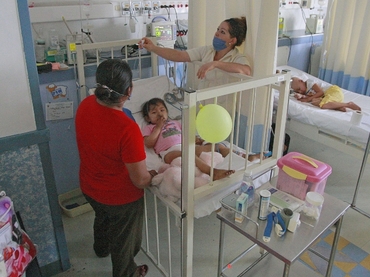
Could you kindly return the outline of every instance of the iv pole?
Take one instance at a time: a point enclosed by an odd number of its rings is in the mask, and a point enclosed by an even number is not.
[[[351,207],[355,210],[359,212],[369,218],[370,218],[370,214],[356,207],[356,201],[359,188],[363,175],[368,157],[369,153],[370,145],[370,132],[369,135],[365,150],[359,174],[357,181],[356,187],[352,203],[351,202]]]
[[[94,43],[93,39],[92,39],[90,30],[89,29],[89,18],[90,14],[91,4],[90,0],[84,0],[83,4],[81,5],[81,0],[80,1],[80,13],[81,21],[82,22],[81,8],[82,5],[82,10],[86,13],[85,14],[87,20],[87,24],[86,26],[87,28],[87,32],[86,30],[85,32],[81,22],[81,24],[81,32],[86,35],[91,43]]]

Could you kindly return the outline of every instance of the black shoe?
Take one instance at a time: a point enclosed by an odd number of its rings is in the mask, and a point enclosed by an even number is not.
[[[109,256],[110,252],[109,249],[98,249],[94,247],[94,251],[96,255],[100,258],[103,258]]]

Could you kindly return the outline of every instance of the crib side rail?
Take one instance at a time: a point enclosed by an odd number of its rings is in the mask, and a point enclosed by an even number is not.
[[[196,134],[195,120],[198,109],[198,105],[204,101],[217,102],[217,98],[238,93],[242,91],[249,94],[258,93],[258,89],[264,88],[271,97],[273,94],[272,88],[278,90],[280,94],[277,112],[277,117],[272,157],[248,166],[254,174],[262,173],[276,165],[277,159],[281,157],[283,150],[283,144],[285,132],[285,125],[289,92],[289,88],[290,74],[279,74],[263,78],[243,80],[239,82],[185,93],[183,116],[183,147],[187,147],[183,151],[183,155],[182,159],[183,163],[183,192],[183,199],[191,198],[196,200],[230,185],[236,183],[242,179],[243,171],[238,171],[230,176],[221,180],[211,182],[207,185],[195,189],[191,184],[194,184],[194,174],[193,167],[195,156],[195,143],[194,138]],[[266,118],[271,117],[271,111],[266,108]],[[270,128],[268,120],[263,123],[265,128]],[[254,125],[253,121],[249,129]],[[271,100],[270,96],[267,101]],[[260,104],[256,103],[257,107]]]
[[[96,60],[95,64],[98,66],[106,57],[103,59],[101,56],[101,50],[104,49],[105,51],[110,53],[110,58],[114,58],[114,54],[115,50],[120,49],[124,49],[125,54],[123,60],[135,59],[139,60],[138,61],[139,78],[141,78],[142,66],[141,62],[144,56],[142,56],[140,51],[138,52],[138,56],[134,58],[129,58],[126,46],[135,45],[138,43],[138,39],[130,39],[126,40],[122,40],[103,42],[97,42],[89,44],[76,44],[76,61],[78,84],[80,92],[79,97],[82,101],[88,94],[86,83],[85,66],[89,65],[93,65],[94,63],[85,64],[85,51],[95,51]],[[157,55],[151,52],[151,60],[152,76],[158,76],[158,68]],[[155,43],[156,43],[156,38],[149,38]],[[147,56],[144,57],[147,58]]]

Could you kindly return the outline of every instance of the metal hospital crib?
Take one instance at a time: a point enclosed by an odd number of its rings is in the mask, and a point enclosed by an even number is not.
[[[153,186],[146,190],[145,197],[145,220],[144,237],[142,249],[164,276],[193,276],[194,226],[195,215],[199,204],[206,204],[212,199],[218,201],[232,190],[236,189],[247,166],[251,171],[256,180],[267,172],[270,176],[283,152],[290,74],[286,73],[259,78],[253,78],[237,74],[231,74],[227,81],[220,85],[196,90],[183,90],[183,101],[179,104],[183,129],[182,136],[182,174],[181,197],[177,202],[170,201],[158,191],[158,188]],[[247,153],[251,152],[252,147],[259,148],[260,158],[257,162],[251,163],[244,159],[241,164],[232,175],[217,181],[211,181],[205,185],[197,188],[194,187],[194,174],[195,144],[196,128],[195,124],[199,103],[203,104],[214,103],[222,106],[227,109],[231,116],[233,124],[231,133],[228,139],[231,148],[240,146]],[[85,64],[84,51],[96,51],[96,66],[102,59],[101,54],[103,49],[109,49],[110,57],[115,57],[116,50],[126,45],[136,44],[136,40],[119,41],[77,45],[77,59],[78,81],[81,100],[87,95],[87,75],[92,65]],[[276,123],[272,156],[263,160],[263,153],[269,146],[268,142],[272,120],[273,100],[273,91],[278,91],[280,95],[276,113]],[[234,164],[240,157],[231,153],[226,159],[226,168],[235,169]],[[157,55],[150,55],[152,76],[157,76]],[[143,58],[149,58],[140,54],[134,58],[128,58],[127,54],[122,58],[129,60],[137,59],[140,66]],[[261,133],[258,137],[254,134],[256,125],[263,126],[257,130]],[[174,262],[180,263],[180,267],[175,268]],[[142,76],[139,69],[138,76]],[[152,77],[146,79],[150,82]]]

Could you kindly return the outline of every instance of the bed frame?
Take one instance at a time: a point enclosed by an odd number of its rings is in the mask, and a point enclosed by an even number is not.
[[[364,154],[364,149],[362,145],[355,141],[351,140],[346,137],[336,133],[321,129],[316,126],[303,123],[293,119],[294,118],[288,118],[286,124],[287,130],[297,133],[305,137],[327,146],[337,149],[346,154],[351,155],[355,157],[362,158]]]
[[[184,276],[189,277],[193,276],[194,211],[196,202],[233,185],[237,185],[241,181],[245,168],[250,168],[254,177],[269,171],[274,175],[277,161],[282,156],[285,132],[285,122],[289,92],[290,73],[283,73],[261,78],[251,78],[243,75],[231,74],[227,82],[222,85],[199,90],[184,90],[184,99],[181,104],[183,133],[182,165],[182,194],[179,203],[172,202],[161,195],[156,187],[150,187],[145,194],[145,225],[144,230],[145,236],[142,249],[164,276]],[[199,104],[216,103],[225,107],[231,115],[234,124],[229,138],[231,149],[233,144],[240,144],[239,138],[244,137],[243,148],[246,152],[250,152],[254,138],[253,133],[255,124],[263,126],[260,144],[260,154],[268,148],[268,141],[272,119],[272,107],[274,90],[279,91],[279,102],[276,112],[276,124],[272,156],[263,160],[261,154],[259,162],[251,164],[246,161],[243,170],[238,170],[230,176],[216,181],[212,181],[201,187],[194,189],[194,177],[195,143],[196,129],[195,122]],[[84,51],[95,49],[97,57],[101,48],[112,48],[111,53],[114,58],[114,48],[120,48],[125,45],[135,44],[137,40],[120,41],[79,45],[77,47],[77,59],[78,79],[81,100],[87,95],[85,79]],[[172,215],[179,231],[180,255],[180,272],[174,273],[173,264],[173,249],[170,245],[174,243],[171,220]],[[151,55],[153,77],[158,72],[156,55]],[[168,253],[164,260],[160,253],[162,248],[168,248]],[[232,167],[233,155],[229,155],[228,168]],[[160,226],[160,217],[166,217],[165,226]],[[97,58],[97,65],[101,59]],[[240,136],[241,131],[245,136]],[[165,208],[165,213],[160,211]]]

